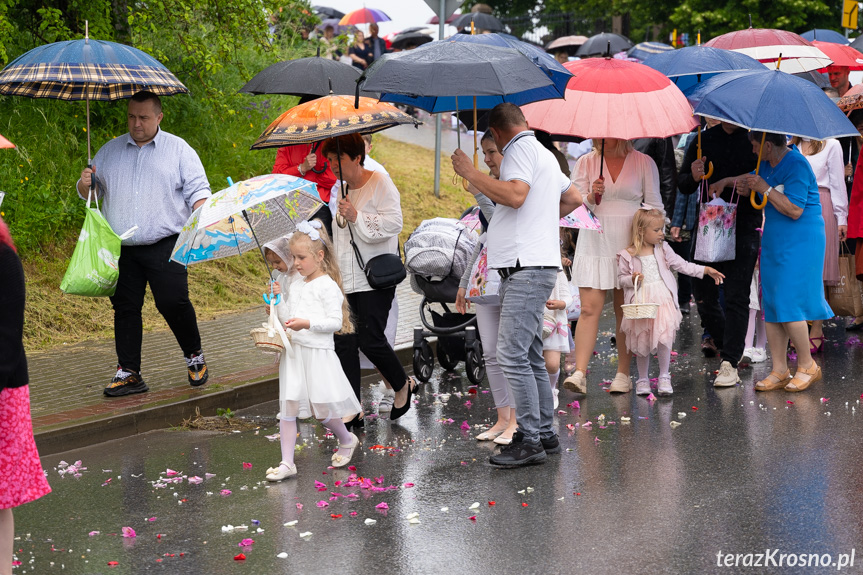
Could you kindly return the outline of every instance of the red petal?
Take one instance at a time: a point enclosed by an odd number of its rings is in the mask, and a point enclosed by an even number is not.
[[[493,506],[497,503],[494,501],[489,501],[488,504],[489,506]]]
[[[528,505],[527,503],[523,502],[522,505],[522,507],[527,507]]]
[[[113,567],[118,565],[120,564],[116,561],[111,561],[107,562],[107,564],[108,566]]]
[[[234,557],[235,562],[236,561],[241,561],[246,560],[246,556],[242,553],[239,554]]]
[[[340,514],[331,514],[331,518],[333,519],[337,519],[342,517],[342,515]]]

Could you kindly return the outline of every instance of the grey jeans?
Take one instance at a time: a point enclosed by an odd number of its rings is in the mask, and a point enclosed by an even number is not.
[[[542,321],[546,303],[557,280],[557,270],[553,269],[520,270],[501,281],[499,291],[500,301],[500,323],[497,346],[497,361],[508,381],[515,400],[516,418],[525,441],[535,443],[544,438],[553,437],[553,398],[542,352]]]

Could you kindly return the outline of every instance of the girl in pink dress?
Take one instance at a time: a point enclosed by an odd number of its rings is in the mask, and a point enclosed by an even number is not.
[[[25,283],[23,269],[5,222],[0,218],[0,573],[12,573],[14,525],[12,509],[41,497],[51,491],[41,466],[33,435],[30,408],[27,365],[23,345],[23,332],[25,297]]]
[[[624,291],[625,304],[640,302],[659,304],[656,317],[651,319],[629,319],[624,317],[621,323],[621,331],[626,334],[627,348],[636,355],[639,377],[636,383],[636,394],[647,395],[651,392],[649,380],[649,367],[650,355],[657,354],[660,368],[657,395],[667,396],[673,394],[669,369],[672,345],[682,317],[677,302],[677,284],[672,271],[699,278],[707,274],[719,284],[724,276],[712,267],[693,264],[682,259],[664,242],[664,220],[662,212],[656,209],[642,208],[637,211],[632,222],[630,247],[617,253],[619,282]],[[634,284],[637,279],[640,293],[636,296]]]

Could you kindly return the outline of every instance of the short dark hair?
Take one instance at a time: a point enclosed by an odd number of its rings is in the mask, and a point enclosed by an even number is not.
[[[139,103],[147,102],[148,101],[152,101],[155,110],[157,114],[162,113],[162,106],[160,98],[154,93],[149,91],[143,90],[145,91],[140,91],[133,95],[130,100]]]
[[[326,140],[323,145],[322,153],[326,156],[332,154],[336,155],[340,151],[351,159],[360,158],[360,165],[364,165],[365,155],[365,144],[361,136],[356,133],[339,136]]]
[[[492,140],[493,142],[493,136],[492,131],[488,130],[483,133],[483,134],[480,141],[481,143],[486,141],[487,140]]]
[[[780,134],[767,132],[767,133],[756,131],[751,131],[749,135],[749,139],[760,143],[763,135],[765,136],[764,141],[772,144],[778,147],[787,147],[787,139],[784,134]]]
[[[848,117],[851,122],[855,127],[860,126],[863,122],[863,109],[854,109]]]
[[[495,106],[489,114],[489,118],[488,123],[490,128],[494,128],[498,130],[512,128],[527,127],[527,122],[522,112],[519,107],[511,103],[505,102]]]

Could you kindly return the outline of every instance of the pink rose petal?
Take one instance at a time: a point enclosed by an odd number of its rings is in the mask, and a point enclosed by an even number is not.
[[[134,538],[136,537],[136,533],[134,529],[130,527],[126,526],[125,526],[121,528],[122,536],[122,537],[127,538]]]

